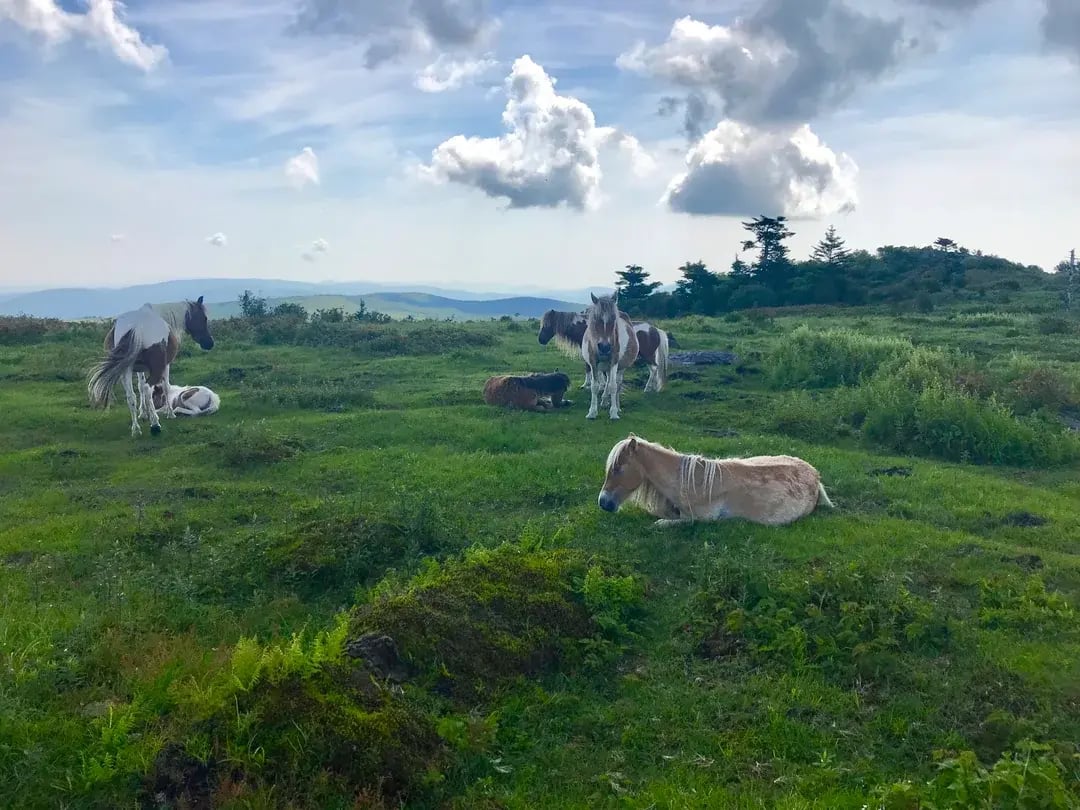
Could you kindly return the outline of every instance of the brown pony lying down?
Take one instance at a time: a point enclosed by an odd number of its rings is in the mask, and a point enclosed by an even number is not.
[[[484,399],[487,404],[543,412],[557,407],[571,405],[570,401],[564,399],[564,395],[570,384],[568,374],[557,373],[539,373],[521,376],[507,375],[497,375],[488,379],[484,388]]]

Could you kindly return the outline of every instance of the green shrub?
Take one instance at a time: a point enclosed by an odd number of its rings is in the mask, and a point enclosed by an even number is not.
[[[871,375],[886,361],[908,354],[914,349],[907,339],[881,336],[870,336],[846,329],[815,331],[804,325],[783,336],[766,360],[767,379],[776,388],[824,388],[857,384]]]
[[[294,438],[280,435],[267,426],[264,419],[254,424],[240,423],[230,429],[222,439],[211,443],[222,448],[224,460],[227,465],[234,467],[278,462],[292,457],[299,451],[300,443]]]

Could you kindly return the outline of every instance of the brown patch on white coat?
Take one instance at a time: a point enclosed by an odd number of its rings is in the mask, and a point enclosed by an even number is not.
[[[541,327],[538,334],[538,342],[542,345],[546,345],[553,340],[557,348],[569,357],[580,357],[581,347],[587,324],[585,314],[580,312],[560,311],[551,309],[545,312],[541,320]],[[592,379],[591,371],[586,363],[586,377],[581,388],[590,388]]]
[[[787,525],[812,513],[820,503],[833,508],[816,468],[800,458],[784,455],[737,458],[708,458],[698,455],[684,454],[630,434],[611,448],[605,466],[605,480],[597,502],[602,510],[616,512],[624,503],[633,503],[659,519],[655,525],[666,526],[680,523],[738,518],[769,526]]]
[[[220,406],[220,397],[208,387],[202,386],[174,386],[168,385],[169,396],[165,396],[167,383],[163,381],[152,388],[152,400],[154,408],[159,412],[169,406],[174,414],[189,416],[204,416],[212,414],[218,411]]]
[[[572,404],[563,398],[570,384],[568,375],[558,372],[549,374],[513,375],[499,375],[490,377],[485,384],[483,395],[487,404],[541,412]]]

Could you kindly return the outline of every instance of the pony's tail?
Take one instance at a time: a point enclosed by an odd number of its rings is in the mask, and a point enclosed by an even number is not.
[[[818,489],[818,504],[823,504],[831,508],[835,508],[834,504],[830,499],[824,487],[823,483],[819,480]]]
[[[103,360],[92,367],[88,375],[87,388],[91,406],[99,408],[107,408],[111,403],[115,386],[122,378],[125,373],[130,373],[136,358],[142,349],[141,341],[136,339],[134,329],[125,334]]]
[[[656,361],[657,365],[657,380],[655,390],[659,392],[663,389],[667,382],[669,370],[669,340],[667,332],[662,329],[658,329],[659,339],[659,345],[657,351]]]

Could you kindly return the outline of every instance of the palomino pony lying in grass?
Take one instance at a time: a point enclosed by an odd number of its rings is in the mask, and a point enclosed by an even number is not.
[[[107,408],[111,403],[116,382],[122,382],[132,420],[131,433],[133,437],[142,434],[138,422],[139,412],[133,387],[133,375],[138,374],[140,393],[146,398],[152,397],[150,387],[164,381],[167,386],[170,365],[179,351],[181,332],[155,311],[149,303],[139,309],[119,315],[104,339],[105,358],[93,366],[88,376],[88,394],[92,406]],[[184,315],[184,331],[195,339],[204,350],[213,349],[214,341],[210,333],[206,308],[201,295],[197,301],[187,303]],[[157,412],[149,408],[150,433],[159,434],[161,430]],[[166,415],[172,416],[171,407],[166,406]]]
[[[204,386],[188,386],[170,385],[163,381],[152,388],[152,398],[154,409],[160,413],[168,407],[175,414],[189,416],[200,416],[209,415],[217,412],[220,406],[220,397],[210,389]],[[166,389],[168,385],[168,396],[166,396]]]
[[[489,378],[484,387],[484,400],[488,404],[541,412],[572,404],[563,398],[570,384],[568,375],[556,371],[556,373],[540,373],[520,376],[500,375]]]
[[[816,469],[804,460],[787,455],[716,459],[681,453],[630,434],[611,449],[605,465],[605,480],[598,499],[599,507],[613,513],[625,503],[634,503],[658,518],[657,527],[680,523],[738,518],[770,526],[786,525],[810,514],[821,503],[833,507]]]

